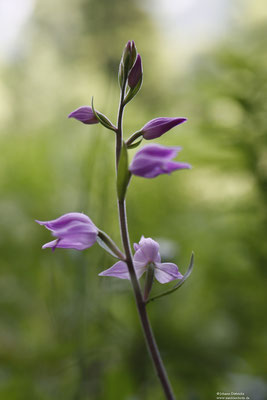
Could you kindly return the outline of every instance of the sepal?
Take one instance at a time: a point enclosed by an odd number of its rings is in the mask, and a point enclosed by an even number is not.
[[[129,88],[129,89],[123,102],[124,106],[132,100],[136,95],[140,89],[142,85],[142,77],[141,77],[138,82],[134,88]]]
[[[139,138],[131,144],[127,144],[127,148],[129,149],[133,149],[139,146],[141,143],[143,139],[143,137],[142,137],[140,138]]]
[[[130,136],[126,142],[126,145],[128,149],[130,149],[138,147],[139,143],[140,145],[143,139],[143,133],[141,131],[137,131]]]
[[[123,88],[124,80],[124,69],[122,61],[121,60],[119,67],[118,79],[121,90]]]

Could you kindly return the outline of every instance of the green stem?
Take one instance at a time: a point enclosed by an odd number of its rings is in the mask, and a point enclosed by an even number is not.
[[[175,400],[175,399],[167,374],[158,349],[153,333],[149,320],[146,308],[146,301],[144,300],[134,267],[132,254],[130,244],[127,222],[126,205],[125,199],[121,200],[118,200],[119,218],[120,224],[121,236],[126,258],[125,261],[127,264],[138,311],[143,331],[147,346],[149,352],[157,374],[160,381],[167,400]],[[122,143],[122,125],[124,105],[124,100],[126,81],[125,81],[122,87],[118,118],[116,137],[116,165],[117,169],[119,160]]]
[[[136,302],[137,307],[146,342],[147,346],[153,362],[155,369],[160,381],[167,400],[175,400],[175,398],[163,363],[155,340],[151,326],[149,320],[146,308],[146,303],[143,298],[140,287],[133,264],[133,260],[131,252],[129,237],[127,223],[125,200],[118,202],[119,210],[120,224],[122,240],[125,252],[126,257],[126,261],[128,268],[131,280]]]
[[[122,146],[122,124],[123,120],[124,102],[125,89],[126,87],[127,79],[124,79],[124,80],[121,91],[120,101],[118,115],[117,123],[116,142],[116,172],[118,168],[118,166],[121,148]]]

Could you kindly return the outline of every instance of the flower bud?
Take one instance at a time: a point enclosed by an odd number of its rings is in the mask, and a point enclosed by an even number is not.
[[[119,71],[119,79],[120,85],[122,88],[122,82],[127,78],[128,74],[134,63],[136,58],[136,49],[134,41],[128,41],[123,52],[122,57],[120,64]]]
[[[159,117],[161,118],[157,118],[150,121],[146,124],[144,126],[140,131],[142,132],[144,139],[149,140],[154,139],[159,137],[174,127],[187,121],[187,119],[182,117],[173,118]]]
[[[142,66],[141,56],[138,54],[134,65],[133,66],[129,74],[128,79],[128,84],[131,89],[134,89],[142,78],[143,73]],[[141,84],[139,87],[140,88]]]
[[[131,69],[135,61],[136,57],[136,49],[134,41],[128,41],[128,42],[125,47],[122,57],[122,59],[124,66],[129,68],[130,69]]]
[[[91,107],[87,106],[82,106],[72,112],[68,115],[68,118],[74,118],[79,121],[85,124],[95,124],[99,122],[94,113]]]

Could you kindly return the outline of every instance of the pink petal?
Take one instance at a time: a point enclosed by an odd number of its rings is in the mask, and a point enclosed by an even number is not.
[[[157,242],[150,238],[142,238],[139,243],[139,248],[136,252],[134,256],[134,263],[138,262],[138,263],[143,265],[144,266],[151,262],[160,262],[159,248],[159,244]]]
[[[144,265],[141,261],[141,263],[134,261],[134,266],[137,277],[139,279],[143,274],[146,270],[147,269],[146,265]]]
[[[86,224],[92,227],[92,229],[96,229],[96,227],[88,216],[84,214],[75,212],[71,212],[73,213],[68,213],[63,215],[56,219],[48,221],[41,221],[37,220],[35,221],[41,225],[44,225],[47,229],[52,230],[65,229],[68,225],[74,223],[72,222],[78,223],[78,222]]]
[[[118,261],[118,262],[108,269],[103,271],[98,275],[101,276],[109,276],[116,277],[122,279],[127,279],[129,280],[130,278],[127,265],[126,263],[122,261]]]
[[[162,284],[170,282],[170,281],[183,278],[183,276],[178,270],[178,266],[172,263],[156,263],[155,266],[156,266],[155,271],[155,278]]]

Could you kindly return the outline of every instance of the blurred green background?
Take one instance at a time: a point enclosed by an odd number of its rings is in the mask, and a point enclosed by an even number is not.
[[[160,116],[186,116],[189,121],[157,140],[161,144],[183,146],[179,160],[191,163],[194,169],[152,179],[133,178],[128,196],[129,229],[132,241],[138,241],[143,233],[160,241],[163,257],[178,264],[181,272],[185,272],[193,249],[196,257],[194,273],[181,290],[150,305],[149,312],[159,346],[178,400],[214,400],[217,392],[243,392],[253,400],[267,400],[266,270],[267,196],[267,55],[266,51],[267,13],[265,1],[195,0],[141,1],[125,0],[0,0],[0,130],[0,314],[0,398],[7,400],[161,400],[163,396],[145,347],[129,282],[99,277],[97,273],[112,265],[113,259],[97,246],[83,252],[67,250],[41,251],[41,245],[50,240],[49,232],[36,224],[34,219],[49,220],[71,211],[85,212],[120,244],[114,181],[114,136],[99,126],[87,126],[66,118],[70,112],[81,105],[89,104],[94,94],[95,106],[115,122],[119,96],[117,73],[120,57],[126,41],[134,39],[143,59],[144,79],[142,90],[125,111],[125,132],[127,136],[151,119]],[[153,290],[157,293],[164,288],[157,284]]]

